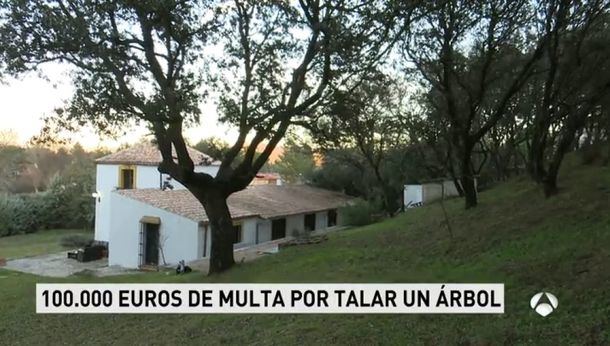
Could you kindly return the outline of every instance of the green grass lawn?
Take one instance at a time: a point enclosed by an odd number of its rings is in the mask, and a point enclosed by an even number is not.
[[[73,230],[55,229],[57,230],[46,230],[35,233],[11,236],[7,237],[0,237],[0,257],[10,259],[26,257],[57,252],[61,251],[66,249],[59,243],[63,237],[71,235],[88,235],[93,237],[93,231]]]
[[[88,277],[50,279],[0,270],[0,342],[28,344],[79,344],[83,343],[158,344],[196,343],[259,344],[510,344],[610,344],[610,170],[606,167],[572,167],[561,178],[562,192],[556,198],[545,200],[538,188],[525,178],[517,179],[481,194],[481,204],[476,210],[464,211],[460,200],[446,202],[455,236],[450,240],[438,204],[420,208],[381,223],[333,234],[326,243],[291,248],[253,262],[242,264],[222,275],[205,277],[198,273],[182,276],[160,273],[99,279]],[[504,282],[506,314],[500,315],[113,315],[36,315],[34,297],[37,282],[344,282],[377,282],[400,283],[436,282]],[[559,298],[559,308],[545,319],[529,308],[530,297],[541,290],[548,290]]]

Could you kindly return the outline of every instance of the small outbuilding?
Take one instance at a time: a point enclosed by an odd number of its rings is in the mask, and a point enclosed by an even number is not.
[[[451,180],[439,180],[435,181],[425,182],[421,184],[414,184],[404,185],[403,198],[405,208],[415,207],[441,199],[441,198],[456,197],[460,195],[453,181]]]

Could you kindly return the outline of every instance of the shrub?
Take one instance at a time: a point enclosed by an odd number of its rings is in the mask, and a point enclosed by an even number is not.
[[[7,236],[17,234],[30,233],[45,229],[56,228],[88,228],[92,223],[94,211],[94,201],[86,191],[92,188],[87,185],[82,185],[72,181],[67,181],[58,178],[53,180],[49,190],[40,193],[9,195],[0,195],[0,236]]]
[[[49,227],[54,228],[86,228],[90,226],[94,213],[94,200],[91,196],[91,191],[94,191],[93,180],[87,175],[72,173],[71,175],[54,177],[49,187],[50,203],[54,204],[54,213],[56,217],[49,219]]]
[[[5,195],[0,197],[0,236],[4,236],[18,234],[35,232],[44,227],[47,221],[45,217],[49,213],[51,208],[46,193],[28,194],[9,196]]]
[[[13,210],[14,208],[12,199],[6,198],[8,197],[0,194],[0,236],[7,236],[12,234],[13,230],[13,226],[14,222],[12,221],[13,215]]]
[[[353,226],[361,226],[370,224],[375,222],[380,219],[382,214],[381,209],[377,204],[361,200],[352,205],[345,207],[341,208],[340,212],[342,213],[343,217],[343,224]]]
[[[82,248],[91,245],[94,239],[90,236],[84,235],[74,234],[72,235],[65,236],[60,239],[60,243],[63,247],[70,248]]]
[[[38,193],[0,195],[0,236],[34,232],[44,229],[55,228],[88,228],[93,224],[95,202],[91,195],[95,188],[95,165],[92,159],[78,153],[78,149],[71,163],[61,173],[54,176],[46,186],[46,191]]]

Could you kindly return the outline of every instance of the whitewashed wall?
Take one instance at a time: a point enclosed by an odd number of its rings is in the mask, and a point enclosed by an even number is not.
[[[427,183],[422,185],[423,189],[423,199],[424,203],[431,202],[440,199],[443,195],[444,190],[444,197],[454,197],[459,196],[457,189],[453,181],[444,181],[442,186],[438,183]]]
[[[95,240],[109,242],[110,224],[110,195],[112,191],[116,190],[119,184],[119,169],[121,165],[107,164],[98,164],[96,171],[96,191],[102,196],[96,201],[95,234]],[[158,171],[157,166],[144,166],[140,165],[136,167],[135,177],[136,176],[135,189],[156,188],[161,188],[162,183],[167,175],[163,175]],[[218,173],[219,166],[195,166],[195,172],[204,172],[214,176]],[[184,189],[184,186],[175,181],[171,181],[175,189]]]
[[[261,219],[259,219],[257,224],[258,226],[258,243],[263,243],[271,240],[272,233],[271,232],[272,228],[272,224],[271,220]]]
[[[143,216],[159,217],[161,221],[160,228],[160,243],[163,248],[166,262],[171,265],[177,264],[179,260],[191,261],[199,258],[200,248],[198,238],[199,228],[197,222],[169,212],[129,198],[113,192],[110,198],[110,212],[112,216],[110,222],[109,265],[117,265],[128,268],[138,268],[140,259],[140,231],[141,225],[140,221]],[[160,252],[159,257],[160,264],[162,264],[162,257]]]
[[[110,224],[110,193],[115,189],[118,184],[118,165],[97,165],[96,174],[96,190],[100,197],[96,199],[95,206],[95,240],[107,242],[109,241]]]
[[[207,173],[215,177],[219,169],[219,166],[195,166],[195,172],[202,172]],[[165,181],[169,175],[159,173],[156,166],[152,168],[156,171],[157,177],[157,181],[159,181],[159,176],[161,176],[161,181]],[[176,189],[186,189],[183,185],[176,181],[172,179],[171,183],[175,190]],[[158,184],[157,185],[158,187],[162,187]]]
[[[205,257],[209,257],[211,248],[211,229],[194,221],[147,204],[124,196],[116,192],[110,192],[106,197],[108,208],[109,247],[109,264],[130,268],[137,268],[140,263],[140,233],[141,225],[140,220],[145,216],[157,217],[161,219],[160,228],[160,242],[163,248],[166,262],[170,265],[176,265],[180,260],[193,261],[204,257],[204,246],[206,248]],[[257,218],[249,218],[238,221],[242,224],[242,243],[235,244],[235,248],[257,244],[257,231],[258,233],[258,244],[263,243],[271,240],[271,220],[265,220]],[[304,230],[304,221],[305,213],[286,217],[286,236],[293,236]],[[328,211],[316,213],[316,230],[327,229]],[[342,214],[338,212],[338,224],[342,223]],[[162,257],[160,252],[159,259],[162,265]]]
[[[404,206],[411,205],[415,203],[428,203],[440,199],[444,192],[444,197],[451,197],[460,196],[453,181],[448,180],[443,182],[443,186],[438,183],[427,183],[420,185],[404,185]]]
[[[244,219],[239,221],[242,226],[242,239],[241,243],[234,245],[241,246],[248,245],[252,245],[256,244],[257,218],[250,218],[248,219]]]
[[[422,185],[405,185],[403,195],[404,193],[404,205],[406,206],[410,206],[414,204],[423,202],[423,190]]]
[[[286,236],[295,236],[299,233],[303,232],[304,230],[304,214],[299,214],[297,215],[293,215],[286,217]]]
[[[327,218],[328,212],[326,211],[322,211],[324,212],[320,212],[316,213],[316,225],[315,230],[319,230],[326,229],[328,226],[328,222]]]

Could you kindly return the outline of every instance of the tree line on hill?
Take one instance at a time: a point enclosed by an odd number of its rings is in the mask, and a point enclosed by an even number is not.
[[[109,135],[137,122],[149,125],[164,159],[158,168],[186,186],[206,209],[212,227],[211,272],[219,272],[233,266],[232,225],[226,199],[249,184],[290,129],[299,126],[308,130],[316,147],[325,151],[326,162],[348,162],[368,177],[384,210],[393,213],[396,191],[391,173],[417,161],[431,177],[451,177],[469,209],[478,205],[476,182],[488,167],[497,180],[525,170],[550,198],[558,192],[557,176],[564,156],[577,145],[608,152],[608,103],[610,86],[608,1],[528,0],[359,1],[355,0],[245,1],[122,1],[96,2],[76,0],[21,0],[1,2],[0,58],[4,73],[21,74],[53,61],[72,65],[75,95],[59,112],[46,118],[50,128],[68,129],[88,124]],[[234,125],[239,135],[221,156],[222,163],[216,177],[196,172],[187,152],[182,128],[204,121],[199,105],[206,100],[216,101],[221,121]]]

